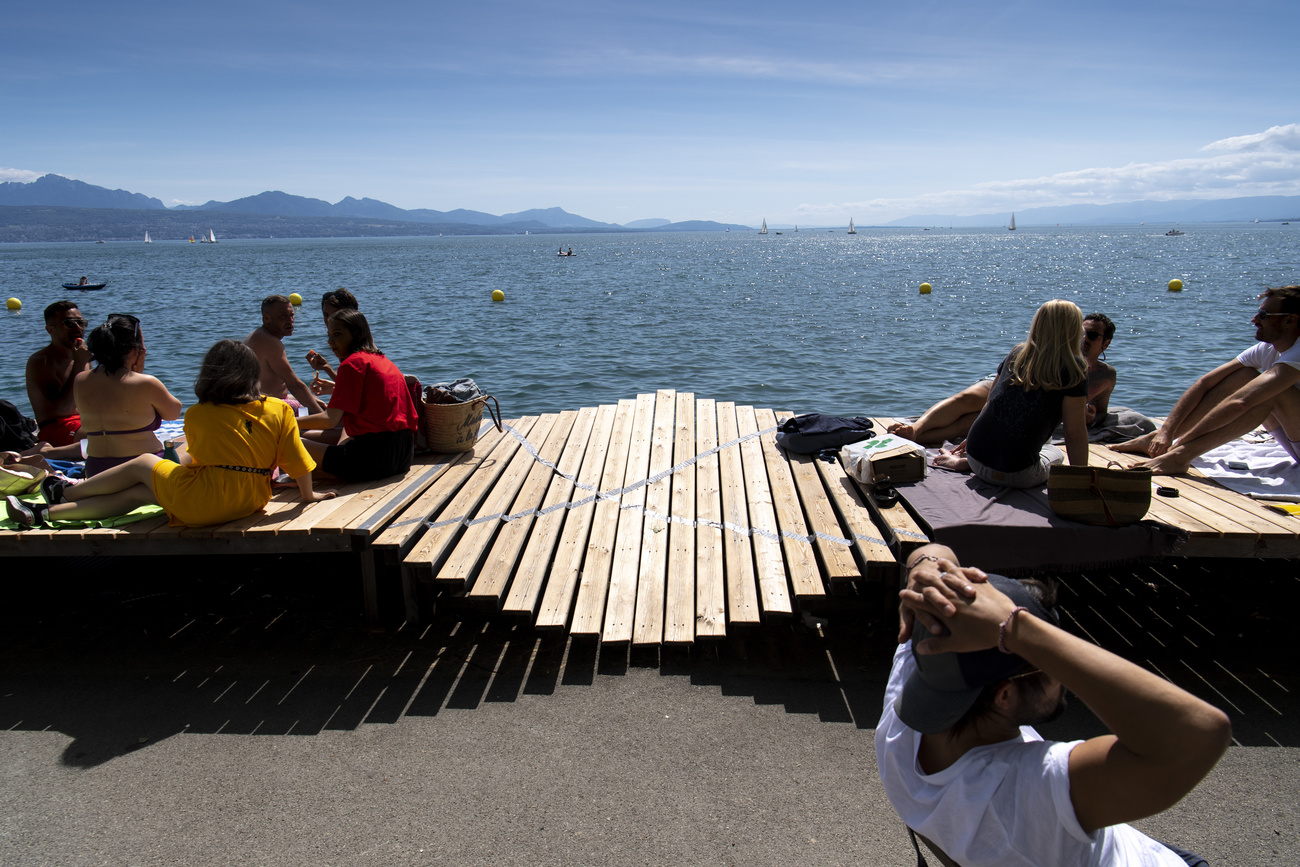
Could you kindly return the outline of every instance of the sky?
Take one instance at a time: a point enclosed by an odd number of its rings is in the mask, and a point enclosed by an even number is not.
[[[467,209],[499,214],[556,206],[591,219],[620,224],[644,218],[804,225],[875,224],[911,215],[998,213],[1045,205],[1300,194],[1300,93],[1293,70],[1300,14],[1295,0],[1058,3],[921,0],[906,3],[684,2],[512,2],[310,2],[68,2],[8,4],[0,15],[0,179],[26,182],[50,172],[179,204],[227,201],[271,190],[327,200],[370,197],[404,208]]]

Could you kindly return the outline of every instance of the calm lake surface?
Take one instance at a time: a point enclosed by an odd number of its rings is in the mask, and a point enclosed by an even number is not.
[[[259,302],[266,294],[298,292],[306,299],[285,347],[304,381],[312,375],[302,356],[312,347],[328,354],[318,300],[323,291],[344,285],[358,297],[381,350],[427,384],[469,375],[498,398],[507,417],[610,403],[661,387],[763,407],[840,414],[912,414],[990,372],[1024,335],[1037,305],[1057,296],[1112,316],[1119,328],[1106,358],[1120,371],[1113,404],[1162,415],[1196,376],[1251,345],[1256,297],[1265,286],[1300,283],[1300,226],[1185,226],[1186,235],[1166,238],[1161,227],[952,230],[808,230],[760,236],[753,232],[246,241],[0,245],[0,293],[23,300],[22,312],[0,314],[5,355],[0,370],[0,394],[29,412],[23,381],[25,358],[47,341],[40,313],[49,302],[72,297],[93,326],[115,311],[140,316],[149,350],[148,369],[188,406],[201,356],[220,337],[244,338],[259,322]],[[103,292],[68,292],[59,286],[84,275],[110,284]],[[1186,284],[1181,294],[1166,289],[1173,277]],[[505,292],[505,302],[490,301],[494,288]],[[918,294],[921,282],[933,284],[932,295]],[[560,244],[578,255],[556,257]]]

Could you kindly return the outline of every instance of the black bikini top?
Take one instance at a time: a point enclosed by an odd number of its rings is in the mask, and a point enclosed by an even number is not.
[[[157,431],[161,426],[163,421],[156,408],[154,419],[150,424],[140,428],[132,430],[118,431],[104,431],[84,432],[84,436],[89,437],[132,434],[136,433]]]

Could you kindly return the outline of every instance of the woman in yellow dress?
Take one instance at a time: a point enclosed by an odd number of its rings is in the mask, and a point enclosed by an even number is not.
[[[122,515],[144,505],[161,504],[174,526],[202,526],[235,520],[260,510],[271,499],[271,470],[278,465],[296,481],[303,503],[333,498],[334,492],[314,492],[311,475],[316,464],[301,443],[293,410],[282,400],[262,395],[258,391],[259,362],[252,350],[237,340],[221,340],[207,352],[194,388],[200,402],[185,412],[187,452],[181,465],[147,453],[75,485],[45,489],[50,504],[34,504],[8,497],[8,516],[24,528],[50,520],[90,520]]]

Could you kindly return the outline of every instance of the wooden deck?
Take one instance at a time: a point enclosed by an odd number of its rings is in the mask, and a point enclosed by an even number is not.
[[[460,455],[421,455],[406,475],[379,483],[341,486],[337,499],[303,506],[294,487],[280,490],[263,512],[221,526],[173,529],[160,517],[118,529],[0,531],[0,556],[110,556],[337,553],[357,557],[368,620],[379,621],[379,581],[400,578],[407,620],[425,618],[432,589],[443,591],[481,609],[530,620],[538,628],[633,645],[681,644],[724,636],[729,628],[843,605],[847,598],[886,593],[895,585],[903,559],[929,537],[903,503],[880,510],[836,462],[788,454],[775,446],[776,426],[791,414],[663,390],[610,405],[511,419],[503,432],[486,427],[474,450]],[[1185,557],[1300,557],[1300,522],[1194,475],[1156,480],[1181,490],[1179,499],[1153,498],[1149,517],[1186,532]],[[1095,462],[1135,460],[1093,445]]]
[[[902,508],[891,522],[870,505],[839,464],[785,453],[774,444],[778,422],[790,414],[662,391],[604,406],[519,419],[483,436],[472,454],[432,484],[373,545],[383,564],[400,564],[409,621],[423,618],[422,588],[440,587],[483,609],[529,619],[538,627],[632,645],[682,644],[725,635],[729,626],[794,615],[801,607],[818,605],[850,583],[877,582],[878,590],[898,579],[899,557],[926,540]]]

